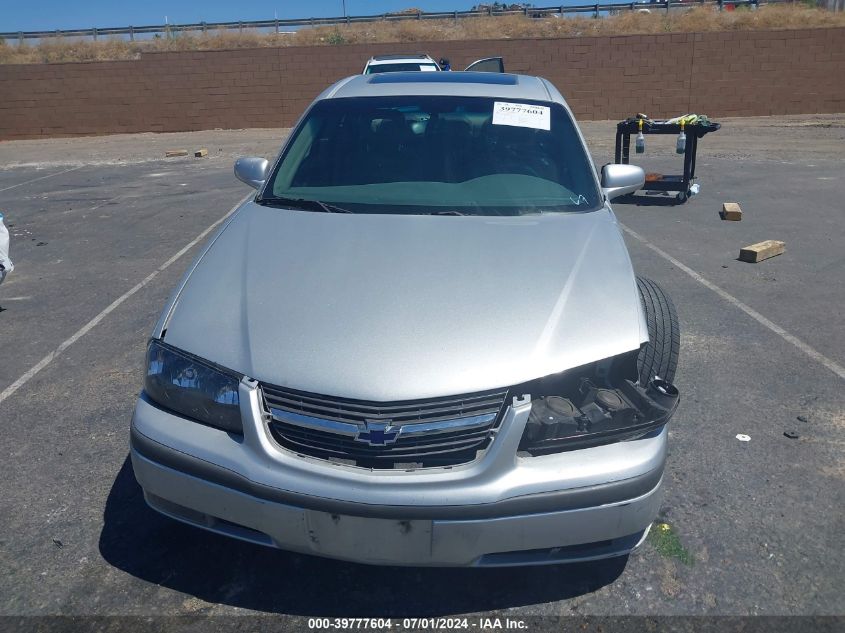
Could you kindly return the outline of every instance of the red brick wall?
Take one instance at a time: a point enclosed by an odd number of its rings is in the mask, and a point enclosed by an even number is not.
[[[553,39],[474,41],[278,48],[180,53],[152,53],[134,61],[32,65],[0,65],[0,139],[11,139],[150,131],[162,132],[220,128],[289,127],[312,99],[335,80],[359,72],[369,55],[412,49],[450,58],[453,68],[461,68],[481,56],[504,55],[507,70],[547,77],[561,90],[580,120],[620,119],[640,111],[658,117],[689,112],[705,113],[712,117],[845,112],[845,28],[806,30],[675,34]]]

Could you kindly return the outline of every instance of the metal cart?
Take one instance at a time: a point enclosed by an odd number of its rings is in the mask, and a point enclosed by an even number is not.
[[[647,178],[643,191],[673,191],[678,192],[676,196],[679,202],[684,202],[689,197],[691,185],[695,177],[696,157],[698,139],[709,133],[720,129],[720,124],[714,122],[686,124],[684,128],[687,137],[684,157],[683,174],[656,174],[657,177]],[[639,118],[630,118],[617,124],[615,148],[615,163],[628,164],[630,151],[630,136],[639,133]],[[678,135],[681,130],[680,124],[643,119],[642,131],[644,135],[653,134],[671,134]]]

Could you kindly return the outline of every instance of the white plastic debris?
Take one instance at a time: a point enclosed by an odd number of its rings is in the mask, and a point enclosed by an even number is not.
[[[751,439],[749,435],[743,434],[736,434],[736,439],[742,442],[747,442]]]
[[[700,191],[700,186],[697,182],[696,184],[692,184],[690,187],[689,194],[690,196],[697,195]]]
[[[14,266],[9,256],[9,248],[10,240],[8,231],[3,222],[3,214],[0,212],[0,283],[2,283],[8,273],[14,269]]]

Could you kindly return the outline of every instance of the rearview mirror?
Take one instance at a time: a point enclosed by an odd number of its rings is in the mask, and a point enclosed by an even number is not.
[[[645,174],[642,168],[633,165],[625,164],[607,164],[602,168],[601,181],[602,190],[609,201],[620,196],[633,193],[644,186],[645,180]]]
[[[241,181],[256,189],[261,188],[266,180],[269,167],[269,163],[266,159],[258,157],[244,157],[237,159],[234,165],[234,175]]]

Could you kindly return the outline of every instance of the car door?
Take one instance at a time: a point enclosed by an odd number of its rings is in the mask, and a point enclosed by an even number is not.
[[[478,60],[469,65],[465,70],[467,71],[504,73],[505,71],[502,57],[490,57]]]

